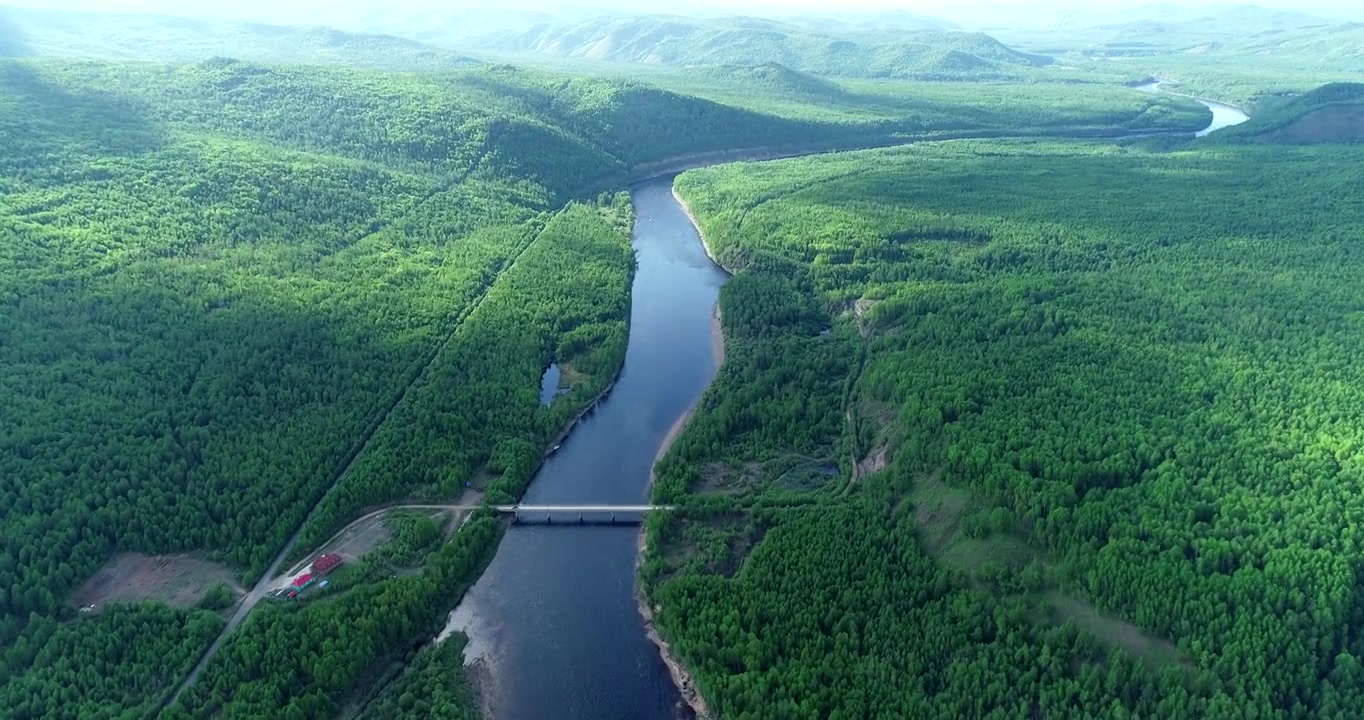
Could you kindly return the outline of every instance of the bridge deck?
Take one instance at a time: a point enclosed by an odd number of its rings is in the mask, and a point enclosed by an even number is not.
[[[565,513],[572,512],[649,512],[661,510],[672,510],[673,506],[646,505],[508,505],[494,507],[495,510],[502,513],[533,512]]]

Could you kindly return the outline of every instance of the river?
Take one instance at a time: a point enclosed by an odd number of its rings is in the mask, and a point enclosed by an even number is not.
[[[1140,86],[1136,89],[1147,92],[1160,92],[1194,99],[1212,111],[1213,117],[1209,125],[1196,133],[1196,137],[1203,137],[1224,128],[1240,124],[1249,120],[1249,116],[1240,108],[1224,103],[1175,92],[1165,89],[1162,82],[1157,81]]]
[[[655,646],[646,635],[635,598],[638,527],[513,526],[500,545],[493,562],[451,616],[449,628],[470,635],[467,660],[481,665],[476,672],[491,717],[520,719],[645,720],[690,716]],[[631,188],[637,219],[632,240],[638,264],[633,286],[630,334],[624,367],[616,386],[598,408],[581,421],[543,466],[524,497],[526,504],[586,503],[639,504],[648,501],[650,470],[671,427],[695,405],[718,369],[712,341],[712,315],[727,274],[709,260],[693,226],[672,194],[672,178],[645,181]]]

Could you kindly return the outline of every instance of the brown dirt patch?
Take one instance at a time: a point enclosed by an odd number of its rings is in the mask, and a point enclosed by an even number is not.
[[[356,561],[385,542],[391,537],[391,532],[384,521],[385,514],[365,520],[344,530],[325,544],[317,554],[328,552],[339,554],[348,561]]]
[[[236,582],[232,571],[223,564],[209,562],[191,555],[151,556],[140,554],[122,554],[113,558],[72,595],[71,603],[79,607],[95,605],[97,610],[110,602],[129,602],[152,601],[183,608],[194,607],[207,591],[220,584],[226,584],[240,596],[245,592]]]
[[[860,298],[854,302],[853,312],[859,332],[864,339],[870,335],[870,328],[864,321],[864,316],[880,301],[866,298]]]
[[[560,363],[560,376],[559,389],[575,387],[585,381],[586,375],[577,369],[570,363]]]
[[[885,445],[881,445],[874,449],[864,458],[857,462],[854,478],[859,479],[884,469],[888,466],[889,456],[889,447]]]

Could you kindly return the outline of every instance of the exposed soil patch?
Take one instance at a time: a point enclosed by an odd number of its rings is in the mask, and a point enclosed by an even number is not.
[[[864,338],[868,338],[871,333],[869,325],[864,321],[864,317],[869,310],[879,303],[879,301],[866,298],[861,298],[854,302],[853,312],[860,335]]]
[[[854,480],[856,480],[882,470],[888,466],[889,456],[889,446],[881,445],[872,450],[867,456],[857,462],[854,473]]]
[[[391,538],[392,533],[384,521],[384,515],[369,518],[344,530],[323,546],[319,553],[328,552],[337,554],[349,561],[356,561]]]
[[[734,495],[757,486],[761,473],[761,466],[756,463],[748,463],[741,469],[722,462],[708,462],[701,465],[698,470],[701,480],[697,487],[692,490],[693,494]]]
[[[571,363],[565,362],[559,365],[560,370],[559,393],[567,392],[585,381],[587,376],[583,373],[575,368]]]
[[[775,486],[794,491],[810,492],[819,490],[838,480],[841,469],[833,458],[816,458],[793,454],[770,459],[764,463],[754,462],[735,464],[714,461],[702,464],[698,469],[700,480],[692,489],[692,493],[698,495],[713,495],[736,496],[759,492],[769,487]]]
[[[151,556],[140,554],[122,554],[113,558],[72,595],[71,602],[80,607],[95,605],[96,610],[111,602],[129,602],[154,601],[177,607],[186,608],[195,606],[209,589],[224,583],[240,596],[245,592],[235,581],[233,572],[224,565],[206,561],[188,554],[165,556]]]

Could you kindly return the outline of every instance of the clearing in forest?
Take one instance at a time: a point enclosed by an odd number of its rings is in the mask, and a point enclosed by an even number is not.
[[[1170,665],[1182,662],[1175,644],[1147,633],[1133,624],[1099,612],[1090,603],[1060,591],[1049,591],[1043,597],[1047,604],[1056,614],[1054,620],[1061,622],[1069,621],[1086,630],[1104,643],[1121,647],[1133,656],[1153,665]]]
[[[97,609],[111,602],[157,601],[175,607],[194,607],[208,591],[220,584],[225,584],[239,596],[244,592],[235,580],[233,572],[223,564],[210,562],[189,554],[154,556],[133,553],[118,555],[111,560],[72,595],[71,603],[79,607],[94,605]]]
[[[911,496],[923,546],[943,567],[966,574],[975,584],[1008,594],[1023,592],[1036,601],[1042,618],[1057,624],[1072,622],[1106,645],[1119,648],[1153,666],[1178,664],[1182,661],[1175,644],[1118,617],[1102,612],[1086,599],[1059,588],[1058,571],[1044,554],[1010,529],[1007,521],[968,491],[947,485],[940,470],[916,480]]]

